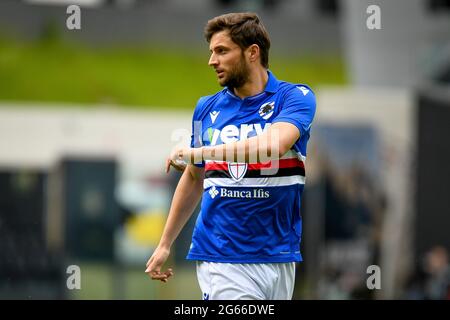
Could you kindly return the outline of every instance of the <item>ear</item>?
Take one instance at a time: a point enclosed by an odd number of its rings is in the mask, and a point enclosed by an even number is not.
[[[248,58],[250,62],[254,62],[259,61],[260,57],[260,49],[258,45],[256,44],[251,44],[247,49]]]

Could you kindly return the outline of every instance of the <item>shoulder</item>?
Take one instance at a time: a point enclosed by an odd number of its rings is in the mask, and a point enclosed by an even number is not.
[[[194,119],[200,119],[204,116],[203,115],[208,113],[213,106],[222,98],[225,93],[226,88],[212,95],[203,96],[198,99],[194,112]]]
[[[311,87],[305,84],[299,83],[293,83],[281,81],[279,85],[279,90],[281,94],[285,97],[294,98],[302,100],[306,100],[315,99],[315,95],[314,92]]]
[[[316,105],[316,98],[314,93],[310,86],[300,83],[292,83],[280,81],[278,93],[283,103],[281,104],[286,107],[290,105],[300,105],[303,107],[307,107],[315,109]]]

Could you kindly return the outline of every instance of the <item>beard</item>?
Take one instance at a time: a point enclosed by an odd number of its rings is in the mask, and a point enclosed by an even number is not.
[[[247,63],[246,63],[244,55],[242,55],[241,58],[238,63],[229,70],[229,76],[222,80],[219,80],[219,84],[224,87],[235,88],[239,88],[241,87],[248,81],[250,72]]]

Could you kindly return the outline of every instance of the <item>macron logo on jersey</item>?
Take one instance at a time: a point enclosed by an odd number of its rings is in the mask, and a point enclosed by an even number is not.
[[[249,136],[260,135],[270,127],[271,123],[266,123],[263,128],[259,122],[254,124],[241,124],[239,127],[235,125],[228,125],[220,129],[214,129],[212,132],[212,128],[208,128],[208,137],[210,141],[210,145],[216,145],[219,138],[224,143],[229,143],[248,138]],[[251,135],[250,133],[256,133]]]
[[[309,92],[310,90],[305,87],[301,86],[300,87],[296,87],[301,91],[302,91],[303,95],[306,96]]]
[[[220,112],[221,111],[212,111],[211,113],[210,111],[210,116],[212,124],[214,124],[214,123],[216,120]]]

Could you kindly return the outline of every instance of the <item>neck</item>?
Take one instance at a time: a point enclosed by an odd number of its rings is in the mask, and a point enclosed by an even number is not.
[[[258,67],[255,71],[250,72],[250,76],[247,82],[242,86],[238,88],[234,88],[234,92],[236,96],[240,97],[242,99],[246,97],[257,95],[263,91],[268,81],[268,74],[266,69],[262,67]]]

